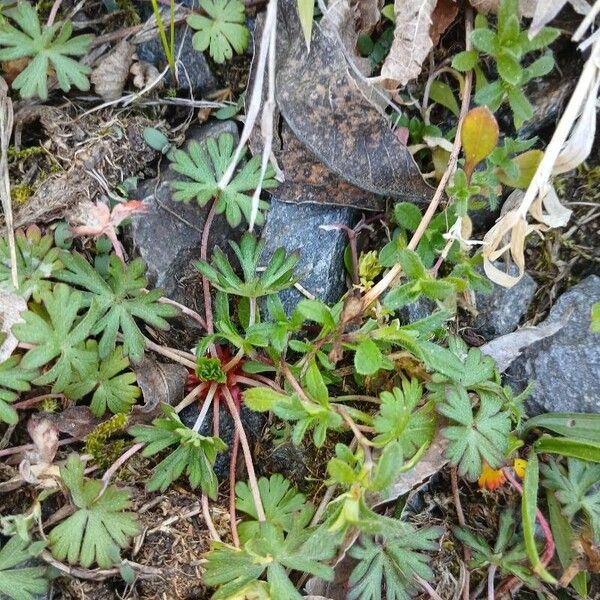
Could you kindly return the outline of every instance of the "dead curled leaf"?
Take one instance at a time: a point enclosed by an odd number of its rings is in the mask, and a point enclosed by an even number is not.
[[[570,319],[574,309],[572,308],[563,314],[559,321],[544,323],[534,327],[524,327],[512,333],[494,339],[480,347],[481,352],[491,357],[495,360],[497,367],[500,372],[506,371],[512,363],[521,353],[526,348],[537,342],[553,335],[563,328]]]
[[[109,55],[102,59],[98,65],[94,68],[90,77],[95,89],[96,93],[102,97],[105,101],[110,101],[121,97],[126,81],[129,75],[129,71],[135,50],[135,46],[124,40],[122,40]]]
[[[373,193],[416,201],[427,201],[431,195],[431,189],[424,181],[410,151],[400,142],[389,128],[389,124],[352,76],[337,36],[319,24],[314,25],[311,52],[307,55],[294,1],[286,0],[280,5],[277,39],[278,46],[277,57],[276,100],[280,111],[293,133],[312,154],[329,169],[353,185]]]
[[[353,10],[355,30],[357,32],[371,33],[372,31],[379,21],[380,17],[380,10],[384,3],[380,0],[350,0],[350,5]]]
[[[159,71],[153,64],[142,61],[138,61],[131,65],[130,72],[133,77],[133,85],[137,88],[141,90],[158,79],[160,75]],[[161,80],[156,84],[155,89],[161,89],[164,85],[164,80]]]
[[[433,46],[436,47],[440,39],[443,34],[454,21],[458,14],[459,8],[456,0],[438,0],[431,18],[432,21],[429,33]]]
[[[433,47],[430,31],[432,23],[432,14],[436,5],[436,0],[395,0],[394,7],[396,18],[394,37],[390,51],[382,67],[380,80],[390,80],[397,84],[403,86],[420,74],[423,62]]]
[[[23,297],[12,292],[4,291],[0,291],[0,333],[4,339],[0,343],[0,362],[3,362],[9,358],[18,345],[18,341],[12,332],[12,326],[21,320],[21,313],[27,310],[27,303]]]

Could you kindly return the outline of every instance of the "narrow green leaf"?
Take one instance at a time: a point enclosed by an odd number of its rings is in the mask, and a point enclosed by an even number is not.
[[[535,526],[537,510],[537,500],[539,477],[539,464],[537,456],[533,450],[529,452],[528,461],[523,487],[521,511],[524,541],[528,557],[531,563],[533,570],[545,581],[553,584],[557,582],[551,574],[547,572],[539,556],[536,544],[535,535]]]
[[[313,22],[314,4],[314,0],[297,0],[298,13],[307,49],[308,52],[310,50]]]
[[[536,416],[527,420],[524,425],[524,433],[536,428],[547,429],[563,436],[581,440],[586,440],[600,443],[600,414],[586,413],[549,413]]]
[[[550,436],[542,436],[534,445],[536,453],[545,453],[558,454],[586,461],[600,463],[600,444],[592,441],[567,438],[557,438]]]

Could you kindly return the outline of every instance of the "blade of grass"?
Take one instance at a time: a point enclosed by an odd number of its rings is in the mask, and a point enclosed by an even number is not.
[[[551,436],[543,436],[534,444],[534,448],[537,453],[545,453],[558,454],[586,461],[600,463],[600,443],[590,441],[568,438],[558,438]]]

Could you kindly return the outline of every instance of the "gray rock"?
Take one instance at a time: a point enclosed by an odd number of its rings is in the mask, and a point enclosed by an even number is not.
[[[400,317],[403,322],[409,324],[425,318],[432,314],[436,308],[436,303],[428,298],[421,296],[415,301],[401,308],[399,312]]]
[[[527,403],[527,412],[531,415],[547,412],[600,412],[600,335],[590,332],[591,308],[594,303],[600,301],[600,277],[591,274],[583,281],[566,292],[558,299],[544,323],[560,320],[569,311],[573,311],[566,325],[554,335],[530,346],[513,363],[507,373],[506,381],[517,391],[523,390],[530,380],[536,384],[531,397]]]
[[[496,284],[490,294],[476,293],[476,306],[479,313],[473,323],[473,328],[487,341],[512,332],[516,330],[521,320],[526,314],[537,288],[537,284],[529,274],[525,273],[518,283],[511,288],[505,288]],[[512,263],[507,272],[514,277],[518,272],[517,267]],[[496,264],[497,268],[502,268],[502,264]]]
[[[178,177],[168,166],[168,162],[165,158],[158,180],[145,181],[140,187],[139,194],[149,210],[132,218],[132,242],[134,251],[147,263],[147,275],[152,286],[162,288],[166,296],[203,313],[201,280],[192,263],[200,258],[200,239],[208,211],[208,206],[203,208],[194,201],[186,203],[176,201],[172,198],[171,182]],[[238,132],[235,123],[227,121],[206,124],[192,129],[188,132],[188,138],[204,144],[209,137],[217,136],[222,133],[231,133],[238,139]],[[209,252],[214,245],[221,245],[224,249],[232,235],[232,230],[222,215],[217,215],[212,224],[209,241]]]
[[[297,204],[281,202],[274,194],[261,237],[266,241],[265,256],[270,256],[278,247],[284,247],[289,252],[299,249],[300,259],[297,270],[301,277],[299,283],[318,298],[328,303],[334,303],[340,299],[346,289],[343,256],[347,241],[347,234],[342,230],[324,231],[320,225],[342,224],[352,227],[358,218],[359,213],[356,209],[312,204]],[[287,312],[291,312],[295,306],[304,296],[296,289],[282,291],[281,298]]]
[[[193,95],[197,99],[217,88],[217,82],[210,69],[203,53],[194,49],[192,44],[193,30],[185,25],[176,28],[175,43],[175,56],[180,52],[177,64],[177,84],[169,70],[166,79],[167,86],[177,87],[178,94],[186,96]],[[143,42],[137,46],[137,54],[141,60],[153,64],[160,70],[166,67],[168,63],[160,40],[158,36],[148,41]]]
[[[227,444],[228,448],[217,456],[214,467],[215,473],[220,481],[228,480],[231,457],[231,450],[235,428],[233,420],[225,402],[221,401],[219,407],[219,437]],[[240,417],[252,451],[256,442],[260,439],[263,428],[266,422],[266,415],[254,412],[242,405]],[[183,423],[192,429],[199,414],[199,405],[195,403],[182,410],[179,415]],[[199,430],[200,435],[213,436],[213,412],[210,408]],[[238,479],[243,476],[239,466],[244,464],[241,444],[238,451]]]

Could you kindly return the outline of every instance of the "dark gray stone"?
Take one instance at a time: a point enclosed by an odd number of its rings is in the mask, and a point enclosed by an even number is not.
[[[235,428],[233,420],[225,402],[221,401],[219,405],[219,437],[227,444],[228,448],[217,456],[214,467],[215,473],[220,481],[228,480],[231,457],[231,450]],[[261,436],[262,431],[266,422],[266,415],[254,412],[242,405],[240,416],[251,450]],[[197,402],[182,410],[179,415],[183,423],[188,427],[193,428],[198,417],[200,408]],[[200,435],[213,436],[213,410],[210,408],[199,430]],[[244,465],[241,444],[238,451],[238,479],[242,473],[240,465]]]
[[[423,296],[421,296],[415,301],[401,308],[399,312],[399,316],[403,322],[409,324],[425,318],[432,314],[436,307],[437,306],[435,302]]]
[[[297,250],[301,253],[297,271],[301,276],[299,284],[325,303],[336,303],[346,290],[343,256],[347,242],[347,234],[342,230],[325,231],[319,227],[323,225],[342,224],[352,227],[360,214],[356,209],[312,204],[294,204],[280,201],[273,194],[262,236],[266,243],[265,256],[270,256],[278,247],[283,247],[289,252]],[[284,290],[280,295],[286,311],[291,312],[295,306],[304,296],[296,289]]]
[[[600,300],[600,277],[592,275],[566,292],[557,300],[545,322],[556,322],[572,311],[570,318],[564,327],[554,335],[534,344],[523,351],[522,355],[515,360],[507,372],[506,381],[517,391],[522,391],[531,380],[536,384],[531,396],[526,405],[528,414],[532,415],[544,412],[600,412],[600,335],[590,331],[592,305]]]
[[[516,330],[521,320],[526,314],[538,286],[529,274],[525,273],[518,283],[511,288],[505,288],[496,284],[490,294],[476,293],[476,304],[478,315],[473,323],[473,328],[487,341],[512,332]],[[512,263],[508,269],[508,273],[514,276],[518,275],[518,268]],[[497,263],[495,267],[504,270],[503,265]]]
[[[147,263],[147,275],[152,286],[162,288],[166,296],[203,313],[201,278],[192,263],[200,258],[200,241],[209,206],[201,207],[194,201],[186,203],[176,201],[172,198],[171,182],[179,176],[168,167],[168,161],[164,159],[158,180],[145,181],[140,187],[139,194],[149,210],[132,218],[132,237],[133,249]],[[196,127],[188,131],[188,139],[205,143],[207,138],[217,136],[222,133],[231,133],[238,140],[238,129],[233,121],[222,121]],[[232,235],[232,230],[222,215],[217,215],[212,224],[209,241],[209,257],[213,246],[219,245],[224,249]]]
[[[218,83],[210,70],[204,54],[194,49],[192,44],[193,30],[184,24],[176,28],[175,43],[175,55],[180,57],[177,63],[177,84],[174,80],[170,70],[165,78],[168,86],[176,87],[179,95],[192,95],[197,99],[216,89]],[[160,40],[158,36],[148,41],[143,42],[137,46],[137,54],[141,60],[153,64],[160,70],[166,67],[168,63]]]

